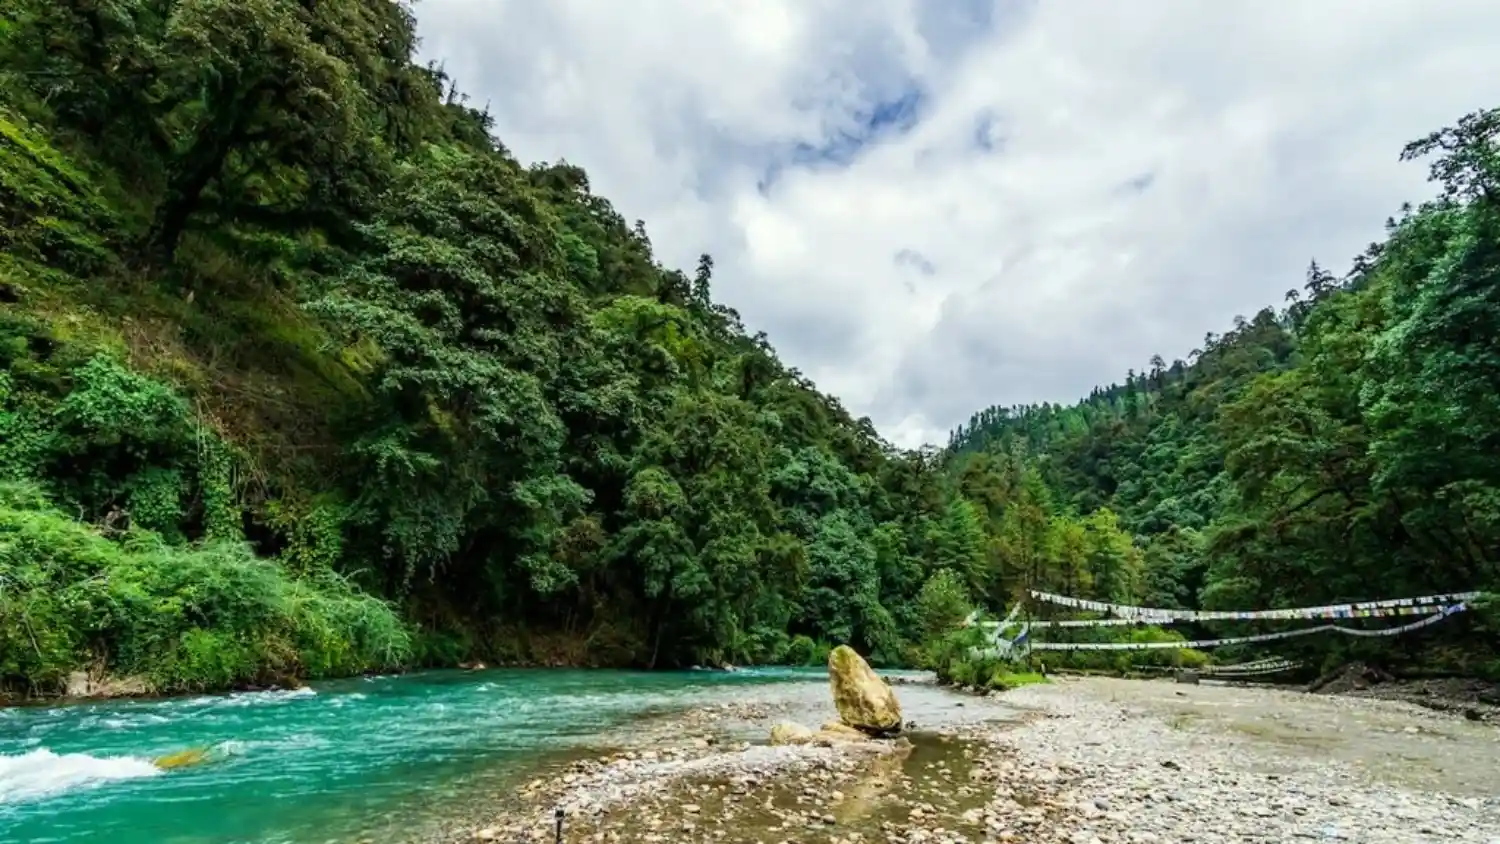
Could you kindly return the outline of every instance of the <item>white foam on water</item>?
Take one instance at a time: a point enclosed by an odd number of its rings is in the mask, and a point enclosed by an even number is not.
[[[292,733],[273,739],[230,739],[219,742],[211,747],[217,757],[234,757],[246,755],[252,752],[263,750],[272,750],[281,752],[305,750],[328,747],[333,743],[320,735],[304,733]]]
[[[233,693],[225,698],[220,699],[221,705],[228,706],[248,706],[266,704],[274,704],[288,701],[316,696],[316,691],[308,687],[303,687],[298,689]]]
[[[164,701],[159,705],[175,709],[189,709],[197,711],[221,708],[232,708],[283,703],[316,696],[316,691],[308,686],[296,689],[284,690],[268,690],[249,692],[238,692],[225,695],[210,695]]]
[[[95,787],[109,782],[156,776],[163,773],[150,759],[129,756],[97,757],[82,753],[58,754],[45,748],[18,755],[0,755],[0,805],[37,799],[82,788]]]
[[[118,730],[132,729],[153,724],[167,723],[171,720],[155,713],[131,713],[108,717],[102,717],[97,720],[97,725],[105,729]],[[86,719],[82,724],[86,726],[91,723]]]

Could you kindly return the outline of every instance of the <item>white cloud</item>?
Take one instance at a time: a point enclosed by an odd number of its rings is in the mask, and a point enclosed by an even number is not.
[[[1425,168],[1395,160],[1404,142],[1498,103],[1500,6],[1488,0],[1305,0],[1295,3],[1183,0],[1059,2],[933,0],[424,0],[417,8],[425,55],[441,60],[477,103],[490,102],[501,140],[523,160],[568,160],[581,165],[627,219],[643,218],[664,261],[689,268],[703,250],[716,256],[715,293],[770,336],[786,359],[902,445],[936,440],[983,405],[1077,398],[1160,352],[1170,360],[1300,285],[1309,258],[1342,269],[1403,200],[1426,197]],[[849,147],[874,107],[920,88],[917,123],[827,162],[801,163],[808,148]]]

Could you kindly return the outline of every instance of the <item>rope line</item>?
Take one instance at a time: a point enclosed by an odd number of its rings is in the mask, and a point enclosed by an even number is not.
[[[1300,667],[1300,663],[1293,660],[1272,658],[1234,665],[1218,666],[1206,666],[1198,670],[1200,674],[1207,676],[1231,678],[1257,676],[1279,673]]]
[[[970,649],[975,655],[1016,659],[1035,651],[1124,651],[1166,649],[1198,649],[1282,640],[1329,632],[1358,637],[1389,637],[1426,627],[1467,609],[1466,602],[1482,594],[1475,591],[1320,606],[1256,611],[1202,611],[1144,607],[1089,600],[1029,589],[1031,598],[1080,610],[1110,614],[1110,619],[1025,620],[1015,638],[1007,640],[1002,634],[1015,624],[1027,601],[1019,601],[1001,622],[977,622],[978,612],[971,613],[961,625],[989,628],[990,647]],[[1428,617],[1406,624],[1377,630],[1366,630],[1327,624],[1297,630],[1190,641],[1078,643],[1029,641],[1030,629],[1106,627],[1140,624],[1163,625],[1182,621],[1341,618],[1364,618],[1419,615]],[[1219,667],[1211,672],[1220,675],[1248,676],[1246,672],[1274,673],[1296,666],[1288,661],[1263,660],[1258,663]]]
[[[1161,616],[1139,615],[1138,616],[1091,619],[1039,620],[1028,623],[1031,628],[1082,628],[1145,625],[1168,625],[1193,621],[1195,619]],[[1431,615],[1442,613],[1444,606],[1436,605],[1425,605],[1357,609],[1347,617],[1364,618]],[[979,627],[998,627],[1001,622],[981,621]],[[1311,618],[1336,618],[1344,616],[1332,615],[1318,615]]]
[[[1384,637],[1397,635],[1434,624],[1466,609],[1462,602],[1445,608],[1439,613],[1408,624],[1377,630],[1362,630],[1329,624],[1289,631],[1213,639],[1161,642],[1069,643],[1055,642],[1032,642],[1028,647],[1033,650],[1072,651],[1178,649],[1188,648],[1199,649],[1231,645],[1273,641],[1330,632],[1359,637]]]
[[[1394,608],[1414,608],[1435,605],[1450,605],[1475,599],[1481,594],[1476,591],[1309,607],[1252,611],[1221,611],[1187,610],[1145,607],[1096,601],[1030,589],[1029,595],[1037,600],[1072,608],[1109,614],[1121,619],[1147,619],[1152,623],[1162,623],[1166,620],[1183,621],[1279,619],[1376,617],[1379,610]]]

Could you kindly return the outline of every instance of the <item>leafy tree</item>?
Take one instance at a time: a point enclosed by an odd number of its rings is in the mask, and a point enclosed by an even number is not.
[[[1108,600],[1138,596],[1151,605],[1224,609],[1303,605],[1465,589],[1494,590],[1500,581],[1500,426],[1500,300],[1497,213],[1497,112],[1488,109],[1407,146],[1403,159],[1430,157],[1440,196],[1390,222],[1387,241],[1371,245],[1342,279],[1313,261],[1302,289],[1289,292],[1285,309],[1236,319],[1230,333],[1209,333],[1188,364],[1153,358],[1145,378],[1128,373],[1125,384],[1098,388],[1079,405],[987,408],[952,435],[948,458],[961,493],[987,507],[1004,578]],[[1485,623],[1456,619],[1426,638],[1434,647],[1390,650],[1380,639],[1354,647],[1302,639],[1277,651],[1329,659],[1364,651],[1484,673],[1500,672],[1500,644]],[[985,477],[1002,456],[1042,483],[1033,493]],[[1051,523],[1051,544],[1040,541],[1043,523]]]
[[[0,480],[23,492],[0,493],[0,694],[54,691],[60,677],[83,664],[148,675],[159,688],[200,688],[456,661],[657,666],[816,659],[845,642],[888,664],[905,661],[936,637],[950,658],[966,652],[949,628],[972,607],[998,611],[1034,588],[1173,606],[1270,606],[1495,585],[1500,547],[1500,299],[1496,299],[1495,113],[1479,112],[1408,147],[1405,157],[1431,156],[1441,196],[1404,214],[1340,279],[1315,263],[1282,310],[1262,309],[1170,365],[1161,355],[1076,404],[985,408],[954,433],[947,449],[898,450],[795,369],[715,295],[711,256],[687,271],[660,265],[643,222],[625,220],[572,163],[518,164],[440,65],[414,65],[412,11],[395,0],[0,0],[0,73],[9,94],[0,114]],[[1494,628],[1457,619],[1432,637],[1471,635],[1438,661],[1463,670],[1500,670]],[[1170,638],[1174,633],[1116,630],[1087,635]],[[994,666],[967,667],[977,682],[995,679]]]

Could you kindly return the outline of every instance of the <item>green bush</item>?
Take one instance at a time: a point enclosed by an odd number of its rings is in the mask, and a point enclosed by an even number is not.
[[[917,596],[920,630],[923,639],[929,641],[939,638],[955,628],[974,609],[968,590],[960,576],[951,569],[941,569],[927,579]]]
[[[928,641],[921,649],[921,666],[936,672],[942,682],[996,689],[1015,687],[1044,679],[1040,673],[1034,675],[1027,670],[1031,666],[1039,667],[1131,674],[1144,667],[1173,667],[1198,668],[1210,663],[1209,655],[1189,648],[1171,648],[1136,650],[1058,651],[1035,651],[1029,661],[1014,663],[1007,660],[975,656],[972,650],[990,646],[986,629],[976,626],[951,631]],[[1074,641],[1147,643],[1186,641],[1180,634],[1159,627],[1080,628],[1070,631]]]
[[[1170,652],[1175,654],[1176,658],[1173,666],[1184,668],[1200,668],[1208,665],[1212,661],[1209,655],[1201,651],[1192,649],[1182,649]]]
[[[1005,690],[1047,681],[1040,673],[1026,671],[1024,664],[998,658],[975,655],[974,648],[986,648],[990,642],[981,627],[972,627],[954,630],[928,644],[924,651],[927,666],[936,672],[941,682],[990,690]]]
[[[987,678],[1002,665],[1001,661],[975,657],[972,652],[975,647],[983,648],[989,645],[988,636],[977,626],[953,630],[927,643],[923,649],[923,667],[934,671],[942,682],[960,685],[973,685],[978,679]]]
[[[112,541],[54,508],[34,486],[0,485],[0,688],[44,693],[56,690],[70,671],[101,665],[111,675],[141,677],[156,691],[173,692],[349,674],[401,666],[411,654],[410,635],[391,608],[328,572],[296,579],[274,562],[259,559],[243,544],[218,543],[194,547],[171,547],[153,533],[133,529],[121,543]]]
[[[784,661],[787,665],[796,666],[816,666],[825,665],[832,648],[829,644],[816,641],[804,635],[794,636],[785,651]]]
[[[1063,669],[1120,673],[1132,673],[1142,668],[1202,667],[1210,662],[1209,655],[1187,648],[1157,648],[1137,650],[1038,651],[1033,654],[1033,661],[1043,663],[1050,669]],[[1140,626],[1131,628],[1107,627],[1073,629],[1069,632],[1071,640],[1092,643],[1118,642],[1140,644],[1148,643],[1185,642],[1185,638],[1179,633],[1153,626]]]

